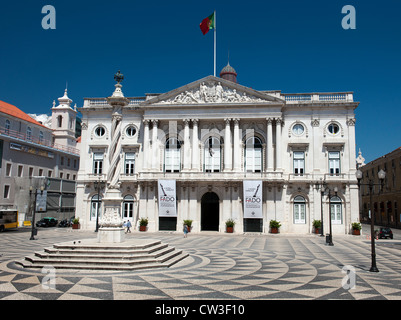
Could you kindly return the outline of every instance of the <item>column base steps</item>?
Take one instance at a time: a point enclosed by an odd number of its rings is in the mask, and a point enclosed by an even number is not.
[[[17,264],[25,268],[37,268],[52,267],[56,269],[97,270],[137,270],[157,268],[167,268],[189,256],[182,251],[163,243],[159,240],[139,239],[128,240],[121,243],[98,243],[96,239],[88,239],[74,241],[58,244],[54,244],[53,247],[46,248],[41,252],[36,252],[32,255],[28,256],[21,260],[16,261]]]

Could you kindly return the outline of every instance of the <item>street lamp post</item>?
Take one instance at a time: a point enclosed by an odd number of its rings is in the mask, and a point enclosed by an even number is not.
[[[37,230],[35,227],[36,206],[37,200],[37,195],[38,189],[35,189],[34,196],[34,201],[32,217],[31,228],[31,235],[30,240],[35,240],[35,235],[37,235]],[[30,187],[29,193],[30,197],[30,202],[31,200],[33,188],[31,185]],[[44,188],[44,186],[40,186],[41,194],[43,194]]]
[[[362,171],[359,168],[356,173],[356,177],[358,181],[358,189],[359,187],[359,190],[361,185],[365,185],[369,186],[370,203],[371,221],[371,265],[370,272],[379,272],[379,271],[376,265],[375,239],[374,228],[374,210],[372,210],[372,202],[373,186],[376,185],[380,185],[380,191],[383,191],[384,181],[386,175],[385,171],[381,169],[378,174],[378,175],[380,182],[379,184],[375,184],[373,180],[374,179],[369,179],[369,183],[361,183],[361,182],[363,175]]]
[[[326,187],[326,182],[321,177],[320,179],[320,183],[317,183],[316,186],[317,190],[320,190],[321,196],[321,225],[320,236],[322,237],[324,236],[324,232],[323,215],[323,199]]]
[[[101,183],[102,183],[99,176],[97,181],[94,182],[95,188],[97,191],[97,199],[96,216],[96,227],[95,232],[98,232],[99,226],[99,215],[100,197],[100,190],[102,186]]]
[[[334,246],[334,244],[332,240],[332,208],[331,203],[332,191],[333,190],[329,189],[328,198],[329,196],[329,240],[328,245],[330,246]],[[338,188],[336,187],[334,187],[334,191],[336,197],[337,196]]]

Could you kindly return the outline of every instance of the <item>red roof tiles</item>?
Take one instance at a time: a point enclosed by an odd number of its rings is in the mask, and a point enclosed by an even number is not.
[[[48,127],[46,127],[37,121],[32,118],[24,112],[15,106],[0,100],[0,113],[4,113],[9,115],[20,119],[46,128]]]

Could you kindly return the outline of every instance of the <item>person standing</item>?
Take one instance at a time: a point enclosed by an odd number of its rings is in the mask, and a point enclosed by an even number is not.
[[[188,231],[188,227],[185,223],[184,228],[184,238],[187,238]]]

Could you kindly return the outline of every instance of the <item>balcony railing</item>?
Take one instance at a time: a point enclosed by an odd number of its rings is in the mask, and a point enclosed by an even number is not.
[[[76,155],[80,155],[79,149],[58,144],[50,142],[49,140],[41,139],[30,134],[24,133],[9,129],[8,128],[0,127],[0,135],[9,137],[26,143],[32,144],[38,147],[44,147],[53,149],[69,153]]]
[[[334,92],[332,93],[311,93],[289,94],[281,94],[288,103],[308,102],[353,102],[353,92]]]
[[[109,107],[109,105],[107,101],[107,98],[85,98],[84,101],[84,107]],[[136,106],[145,101],[147,99],[144,97],[130,97],[126,98],[129,99],[129,105],[127,106]]]

